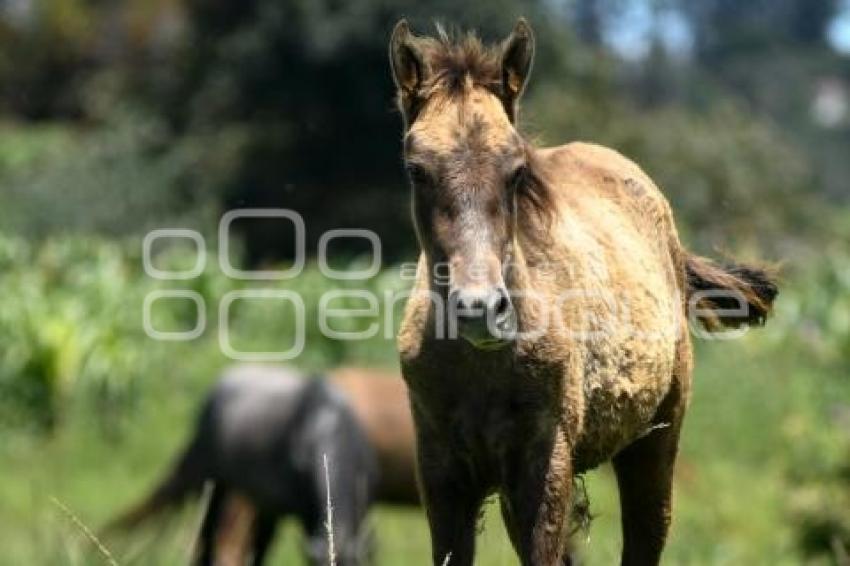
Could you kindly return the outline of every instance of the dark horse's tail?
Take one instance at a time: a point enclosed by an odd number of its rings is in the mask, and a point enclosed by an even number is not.
[[[748,325],[763,325],[767,317],[771,313],[774,300],[778,294],[775,269],[741,264],[732,264],[720,265],[706,258],[689,254],[686,259],[688,307],[694,310],[697,320],[707,329],[711,331]]]
[[[104,529],[106,533],[132,529],[151,518],[183,502],[188,496],[201,491],[205,480],[204,451],[201,443],[196,438],[180,456],[170,472],[159,484],[148,497],[108,523]]]

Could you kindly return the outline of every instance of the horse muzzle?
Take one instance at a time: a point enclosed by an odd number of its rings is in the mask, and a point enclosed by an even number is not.
[[[456,323],[457,334],[478,349],[491,350],[503,348],[513,340],[516,332],[516,312],[507,290],[502,286],[488,288],[454,289],[449,294],[450,313]]]

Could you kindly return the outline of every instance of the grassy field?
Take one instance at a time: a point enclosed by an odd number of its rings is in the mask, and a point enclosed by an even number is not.
[[[74,520],[55,503],[60,501],[80,522],[94,529],[145,493],[166,469],[192,427],[197,403],[227,359],[219,353],[214,335],[189,343],[154,343],[136,331],[140,301],[149,283],[134,291],[134,278],[109,251],[71,253],[66,250],[52,263],[42,255],[13,254],[20,272],[11,274],[13,285],[28,280],[30,292],[49,304],[43,322],[38,312],[19,313],[8,292],[0,297],[0,336],[5,347],[0,360],[0,386],[8,388],[20,372],[56,388],[51,424],[35,426],[9,413],[9,403],[0,405],[0,484],[0,565],[106,564]],[[850,456],[850,382],[846,341],[824,341],[823,336],[849,336],[847,319],[830,314],[847,296],[842,286],[824,298],[823,284],[811,293],[796,281],[786,285],[776,318],[768,327],[731,342],[698,342],[694,395],[685,427],[676,479],[674,524],[665,558],[666,564],[833,564],[821,525],[843,534],[848,526],[849,491],[844,479]],[[185,565],[198,519],[198,506],[192,504],[163,523],[126,538],[103,540],[120,564]],[[428,565],[428,530],[420,510],[381,507],[374,512],[379,565]],[[589,532],[579,537],[578,546],[590,564],[616,564],[620,542],[616,491],[610,468],[604,467],[586,476],[594,521]],[[393,364],[393,340],[377,339],[360,344],[339,345],[308,334],[308,349],[300,360],[307,369],[346,363]],[[478,543],[480,564],[497,566],[516,563],[494,504],[488,506]],[[234,324],[245,331],[242,340],[261,345],[287,333],[272,312],[242,312]],[[274,548],[272,564],[302,564],[298,527],[287,524]],[[127,329],[91,273],[97,267],[113,284],[128,286],[116,295],[130,297]],[[207,297],[229,288],[216,278],[194,283]],[[297,285],[310,297],[322,285],[310,271]],[[90,326],[111,328],[93,341],[100,346],[84,349]],[[55,267],[64,260],[76,266],[78,275]],[[393,278],[382,276],[375,286],[395,285]],[[120,380],[121,367],[129,369],[133,379]],[[62,340],[51,339],[59,320]],[[104,355],[103,341],[119,351]],[[250,328],[262,328],[262,336],[250,336]],[[76,343],[82,354],[67,349]],[[180,315],[169,323],[181,324]]]
[[[739,343],[702,345],[699,353],[694,398],[686,425],[676,483],[675,521],[665,561],[671,564],[801,564],[797,536],[799,524],[791,502],[808,487],[795,482],[794,467],[841,457],[823,450],[838,450],[840,444],[832,418],[837,402],[850,400],[850,384],[823,376],[819,368],[803,365],[798,358],[760,350],[756,333]],[[7,564],[98,564],[103,562],[75,524],[51,501],[55,497],[93,528],[146,491],[162,471],[187,434],[193,418],[194,403],[206,380],[183,378],[178,365],[174,376],[151,376],[144,397],[134,409],[134,418],[120,424],[120,431],[103,430],[88,419],[70,417],[69,425],[47,441],[39,435],[5,432],[0,454],[0,546]],[[163,527],[153,527],[131,539],[105,541],[121,563],[154,564],[184,564],[197,519],[197,509],[190,505]],[[379,564],[428,564],[428,533],[419,511],[383,507],[375,513]],[[615,564],[619,545],[617,501],[610,469],[604,468],[587,475],[590,500],[596,519],[580,547],[592,564]],[[480,563],[492,566],[516,563],[500,523],[495,505],[490,506],[479,541]],[[297,527],[287,524],[275,548],[273,564],[300,564]]]

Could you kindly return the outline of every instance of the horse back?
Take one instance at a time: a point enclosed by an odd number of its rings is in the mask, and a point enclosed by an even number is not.
[[[605,307],[631,310],[627,326],[637,330],[659,329],[659,323],[681,313],[685,283],[684,256],[668,202],[656,185],[637,165],[614,150],[587,143],[573,143],[563,146],[542,150],[544,172],[555,196],[556,208],[550,242],[544,259],[548,270],[558,276],[552,284],[537,284],[548,293],[561,294],[566,290],[596,291],[610,294],[617,304]]]

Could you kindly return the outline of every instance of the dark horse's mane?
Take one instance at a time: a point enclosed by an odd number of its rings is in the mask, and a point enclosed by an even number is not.
[[[422,54],[428,71],[417,95],[418,100],[424,101],[436,95],[451,98],[462,96],[469,81],[474,86],[484,88],[496,95],[507,107],[513,103],[505,92],[502,67],[503,44],[486,45],[474,31],[462,32],[455,31],[449,32],[440,24],[436,24],[437,37],[416,37],[417,46]],[[528,165],[518,186],[518,202],[521,213],[534,215],[539,222],[533,223],[523,223],[527,228],[535,226],[528,232],[539,239],[546,235],[555,211],[552,191],[544,177],[541,165],[535,155],[533,143],[521,134]]]

